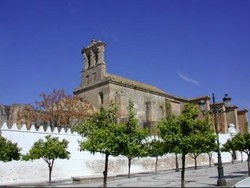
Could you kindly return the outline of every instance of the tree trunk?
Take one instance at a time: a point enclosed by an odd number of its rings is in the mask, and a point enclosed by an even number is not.
[[[194,157],[195,163],[195,169],[197,169],[197,156]]]
[[[175,154],[176,168],[176,170],[174,171],[179,172],[179,167],[178,158],[178,154]]]
[[[51,185],[51,179],[52,169],[53,168],[49,167],[49,185]]]
[[[240,151],[241,155],[241,163],[243,163],[243,153],[244,152]]]
[[[234,155],[232,151],[231,155],[232,159],[231,163],[234,164]]]
[[[181,187],[184,188],[185,186],[185,177],[184,179],[185,175],[185,155],[186,154],[182,153],[182,164],[181,179]]]
[[[128,158],[128,178],[130,178],[130,174],[131,162],[132,159],[130,158]]]
[[[108,160],[109,154],[106,153],[105,156],[105,169],[103,173],[104,177],[103,182],[103,187],[107,187],[107,181],[108,167]]]
[[[49,185],[51,185],[51,178],[52,172],[54,161],[54,160],[53,158],[51,163],[48,163],[49,171]]]
[[[213,166],[211,165],[212,155],[208,153],[209,161],[209,167]]]
[[[155,166],[155,173],[157,173],[158,160],[158,156],[156,157]]]
[[[248,176],[250,176],[250,154],[249,152],[247,161],[248,165]]]

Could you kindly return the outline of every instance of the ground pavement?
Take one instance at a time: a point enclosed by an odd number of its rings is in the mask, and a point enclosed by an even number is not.
[[[125,175],[119,175],[112,177],[112,180],[108,180],[107,187],[180,187],[181,185],[180,181],[181,177],[181,170],[177,173],[173,168],[172,170],[160,171],[156,174],[152,172],[150,173],[141,173],[131,174],[131,177],[129,178]],[[185,171],[185,187],[216,187],[217,183],[218,175],[217,166],[207,167],[209,166],[202,166],[197,169],[191,168],[187,168]],[[244,163],[239,162],[223,164],[224,170],[224,176],[227,182],[227,187],[232,187],[238,182],[247,177],[247,162],[242,162]],[[102,178],[90,180],[83,182],[74,182],[70,180],[57,182],[52,182],[51,187],[102,187]],[[43,183],[36,184],[32,184],[6,185],[11,187],[16,186],[20,186],[43,187],[48,187],[47,181]]]

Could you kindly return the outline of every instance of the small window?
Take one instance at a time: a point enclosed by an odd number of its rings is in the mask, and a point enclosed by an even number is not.
[[[86,83],[89,84],[89,75],[87,75],[86,78]]]
[[[93,73],[93,80],[96,80],[96,73]]]
[[[103,92],[99,92],[98,99],[99,106],[100,105],[104,104],[103,103]]]

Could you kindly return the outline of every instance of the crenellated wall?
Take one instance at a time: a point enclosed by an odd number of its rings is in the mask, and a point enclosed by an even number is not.
[[[19,122],[18,118],[18,114],[24,109],[27,104],[14,104],[10,105],[0,105],[0,126],[5,122],[7,122],[8,125],[14,125],[12,124],[17,123]],[[20,128],[21,125],[17,124],[18,128]]]
[[[17,143],[20,148],[22,148],[21,153],[25,154],[37,140],[42,139],[47,135],[51,135],[60,139],[67,139],[69,143],[68,151],[72,152],[70,160],[56,159],[55,162],[52,174],[52,180],[69,179],[74,176],[84,176],[99,175],[101,176],[104,169],[104,155],[97,153],[93,155],[86,151],[80,153],[78,142],[83,138],[75,132],[72,133],[70,128],[66,131],[62,128],[59,132],[57,128],[52,131],[49,127],[45,132],[42,125],[37,131],[33,124],[29,130],[27,130],[26,125],[18,126],[14,123],[10,128],[5,122],[1,128],[2,136],[13,142]],[[48,181],[48,168],[46,163],[41,159],[37,160],[31,161],[22,161],[0,162],[0,185],[22,182],[33,182]],[[123,174],[127,174],[127,158],[122,156],[114,157],[109,157],[109,175]],[[132,159],[131,173],[153,171],[155,159],[147,157],[148,158]],[[168,154],[159,158],[158,166],[158,170],[166,170],[175,168],[175,156],[171,154]],[[208,165],[208,156],[205,154],[198,157],[198,165]],[[194,161],[187,154],[187,162],[186,166],[194,166]],[[226,153],[227,154],[223,154],[223,162],[230,162],[230,155]],[[226,135],[223,138],[224,141],[229,137]],[[179,163],[181,167],[181,162],[179,158]]]
[[[69,146],[68,150],[71,152],[71,156],[70,160],[65,160],[59,159],[55,160],[54,168],[52,174],[52,178],[58,179],[65,178],[70,178],[71,176],[84,175],[95,174],[90,165],[92,162],[93,156],[88,152],[80,152],[78,145],[78,140],[81,140],[81,136],[71,132],[70,128],[66,131],[61,128],[60,133],[56,127],[53,131],[49,128],[45,131],[43,130],[42,125],[37,131],[33,124],[29,130],[26,129],[26,125],[22,125],[19,130],[18,126],[14,123],[10,129],[5,122],[1,128],[2,136],[18,144],[19,147],[22,148],[21,153],[24,154],[30,149],[34,142],[45,137],[47,135],[51,135],[57,137],[61,140],[62,139],[67,139],[69,142]],[[27,181],[29,180],[36,181],[47,180],[48,176],[48,168],[46,163],[41,159],[40,160],[30,161],[19,161],[5,162],[7,163],[0,162],[0,183],[11,182]],[[96,154],[94,158],[102,160],[101,154]]]

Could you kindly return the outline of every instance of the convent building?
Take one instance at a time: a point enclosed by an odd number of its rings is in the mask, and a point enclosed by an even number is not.
[[[73,93],[89,101],[94,107],[99,108],[101,104],[106,108],[110,103],[110,101],[114,101],[118,108],[118,117],[119,121],[125,120],[127,116],[127,108],[129,99],[131,99],[135,105],[135,112],[141,126],[145,128],[149,128],[151,131],[155,124],[155,123],[165,116],[166,110],[170,110],[173,114],[179,114],[182,112],[185,103],[191,103],[198,105],[201,100],[205,102],[206,110],[210,110],[213,104],[211,104],[209,96],[206,96],[190,98],[179,97],[172,95],[153,86],[149,85],[108,73],[106,70],[106,65],[104,56],[106,44],[101,41],[92,40],[90,44],[82,49],[81,54],[82,52],[84,63],[81,72],[81,79],[79,87],[77,87]],[[226,105],[222,102],[214,104],[226,111],[219,116],[218,119],[219,132],[224,133],[228,131],[229,124],[234,124],[237,131],[242,132],[248,130],[248,120],[247,115],[248,111],[245,109],[238,109],[238,107],[234,105]],[[202,114],[200,116],[202,119]]]

